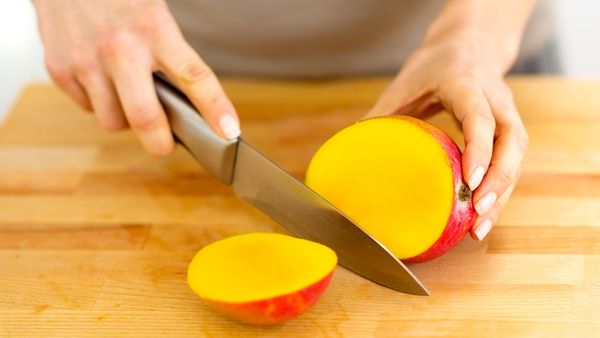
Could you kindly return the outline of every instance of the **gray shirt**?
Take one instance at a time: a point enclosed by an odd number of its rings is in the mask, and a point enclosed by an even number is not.
[[[230,0],[172,0],[168,3],[186,38],[212,68],[218,73],[246,75],[313,77],[348,75],[392,74],[398,71],[406,57],[420,44],[428,27],[443,5],[443,0]],[[549,1],[540,0],[537,5],[523,40],[520,59],[527,59],[542,49],[552,35],[551,16],[549,12]]]

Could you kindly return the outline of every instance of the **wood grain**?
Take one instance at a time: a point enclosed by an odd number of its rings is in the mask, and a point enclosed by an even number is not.
[[[0,132],[0,337],[159,337],[408,337],[600,337],[600,95],[600,81],[521,77],[508,80],[531,137],[531,146],[524,163],[521,181],[494,231],[483,244],[466,238],[453,252],[434,261],[411,267],[433,293],[430,297],[407,296],[375,285],[340,267],[320,303],[303,316],[280,326],[256,327],[234,323],[209,311],[185,285],[187,264],[199,248],[221,237],[252,231],[286,231],[282,227],[238,199],[227,188],[211,178],[181,149],[167,159],[154,159],[144,154],[130,131],[111,134],[101,131],[92,115],[81,112],[51,85],[35,84],[26,87]],[[361,79],[318,82],[281,82],[229,78],[223,83],[240,113],[245,138],[301,179],[312,154],[325,139],[364,114],[387,83],[387,79]],[[430,119],[462,144],[460,130],[449,114],[440,114]]]

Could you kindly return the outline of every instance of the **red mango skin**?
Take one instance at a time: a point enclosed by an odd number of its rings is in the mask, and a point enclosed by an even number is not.
[[[452,171],[454,183],[454,195],[452,209],[446,226],[440,237],[429,249],[418,255],[401,261],[408,263],[418,263],[432,260],[446,253],[456,246],[471,230],[474,224],[477,214],[474,208],[472,198],[472,193],[467,184],[463,181],[462,166],[461,158],[462,154],[456,143],[444,132],[436,127],[414,118],[402,116],[401,118],[410,120],[427,131],[436,138],[445,151],[447,153]]]
[[[301,290],[285,295],[280,296],[270,299],[257,301],[246,303],[233,303],[221,302],[210,300],[205,300],[214,310],[228,317],[243,323],[257,325],[270,325],[279,324],[294,318],[298,316],[313,306],[322,295],[327,287],[333,275],[333,271],[319,281]]]

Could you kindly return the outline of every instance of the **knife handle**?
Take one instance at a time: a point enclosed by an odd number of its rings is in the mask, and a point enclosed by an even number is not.
[[[209,173],[228,185],[233,182],[233,172],[237,150],[238,139],[228,140],[215,133],[208,125],[183,93],[170,83],[160,74],[155,74],[154,81],[158,97],[166,111],[171,128],[176,140],[188,150]]]

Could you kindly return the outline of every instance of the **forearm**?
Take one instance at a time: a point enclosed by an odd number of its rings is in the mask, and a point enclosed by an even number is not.
[[[493,58],[494,65],[500,72],[504,73],[509,70],[517,57],[523,32],[534,4],[536,0],[505,0],[501,1],[491,0],[448,0],[429,28],[424,41],[425,45],[431,44],[450,36],[460,36],[467,44],[472,43],[489,48]]]

